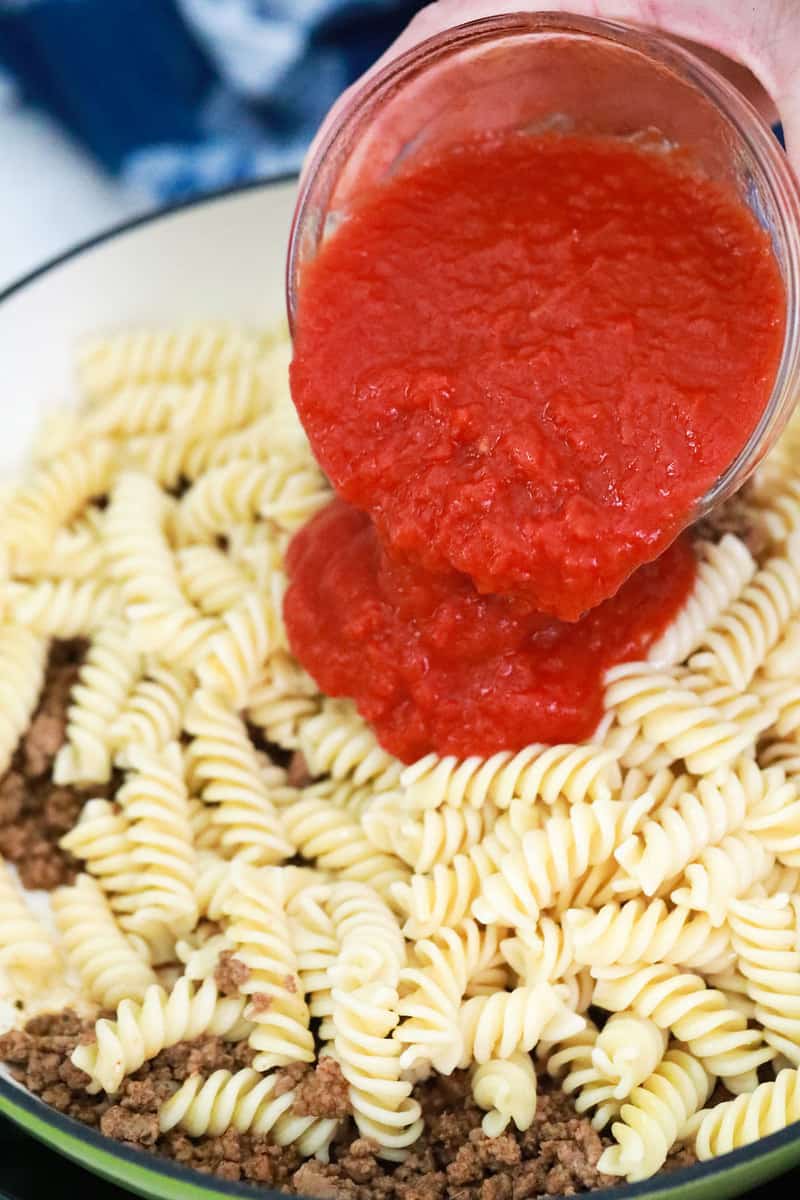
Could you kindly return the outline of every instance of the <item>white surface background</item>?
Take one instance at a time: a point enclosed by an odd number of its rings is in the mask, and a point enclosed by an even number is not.
[[[148,210],[152,206],[148,198],[109,180],[82,150],[67,140],[49,118],[25,109],[0,106],[0,289],[73,244],[129,217]]]

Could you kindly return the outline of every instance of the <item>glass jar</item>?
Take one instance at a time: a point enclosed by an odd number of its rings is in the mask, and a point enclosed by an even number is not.
[[[557,14],[516,13],[478,20],[448,30],[421,43],[370,76],[348,96],[309,165],[294,216],[287,268],[287,306],[292,325],[304,269],[363,193],[407,167],[419,155],[445,149],[476,133],[510,130],[579,132],[650,141],[683,147],[707,176],[732,186],[770,236],[785,288],[788,317],[781,360],[766,410],[738,455],[699,502],[689,520],[697,520],[738,489],[770,448],[789,417],[800,392],[800,190],[785,155],[767,124],[734,86],[707,64],[673,41],[616,23]]]

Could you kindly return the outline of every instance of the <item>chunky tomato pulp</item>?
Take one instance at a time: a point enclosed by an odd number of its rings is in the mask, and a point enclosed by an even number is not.
[[[654,567],[631,574],[669,547],[696,502],[740,450],[767,403],[781,350],[786,301],[767,237],[735,196],[693,172],[682,157],[607,139],[511,134],[470,143],[397,176],[365,199],[304,272],[296,322],[291,391],[317,457],[343,500],[299,535],[292,553],[292,583],[285,608],[293,649],[328,693],[353,696],[386,745],[405,759],[426,750],[480,754],[537,740],[570,739],[590,734],[598,712],[601,673],[607,665],[642,652],[670,618],[690,585],[688,550],[680,545]]]
[[[336,499],[294,538],[288,557],[292,582],[284,607],[291,644],[326,694],[355,696],[361,712],[374,725],[387,749],[409,762],[435,748],[438,752],[466,756],[519,748],[534,741],[572,741],[591,734],[602,714],[602,671],[612,663],[639,656],[685,597],[694,576],[694,556],[688,540],[678,539],[657,563],[642,567],[615,595],[574,624],[528,611],[507,598],[479,594],[467,577],[435,575],[389,560],[367,515]]]

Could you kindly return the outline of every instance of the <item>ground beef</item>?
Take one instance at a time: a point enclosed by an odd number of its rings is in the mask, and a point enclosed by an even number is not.
[[[0,779],[0,856],[17,866],[21,881],[26,888],[50,890],[73,879],[79,867],[76,861],[58,847],[58,841],[75,823],[87,796],[78,789],[59,787],[51,782],[51,770],[54,757],[64,741],[70,691],[76,679],[85,647],[81,641],[55,643],[50,656],[40,704],[5,776]],[[91,794],[98,795],[111,790],[94,787]]]
[[[297,1062],[280,1071],[275,1094],[295,1090],[295,1114],[341,1118],[341,1128],[331,1148],[331,1163],[303,1162],[294,1148],[274,1146],[266,1137],[228,1131],[220,1137],[191,1138],[178,1129],[160,1135],[157,1114],[162,1103],[195,1071],[207,1076],[219,1068],[234,1071],[253,1062],[248,1046],[208,1036],[167,1049],[124,1081],[114,1100],[86,1094],[87,1077],[69,1062],[73,1047],[92,1029],[72,1012],[35,1017],[23,1029],[0,1037],[0,1058],[7,1062],[18,1079],[50,1104],[127,1145],[162,1155],[206,1173],[330,1200],[525,1200],[529,1197],[571,1194],[613,1182],[597,1172],[597,1161],[608,1140],[595,1133],[587,1119],[576,1116],[569,1100],[545,1078],[540,1083],[536,1122],[525,1134],[512,1129],[491,1140],[481,1130],[482,1113],[472,1101],[467,1072],[427,1081],[415,1089],[426,1119],[424,1134],[403,1163],[393,1164],[380,1160],[375,1143],[359,1136],[351,1118],[347,1085],[335,1060],[325,1055],[314,1068]],[[673,1152],[668,1168],[693,1161],[685,1151]]]
[[[234,995],[238,993],[241,985],[249,979],[249,968],[242,962],[234,956],[232,951],[224,951],[219,955],[219,960],[214,972],[214,978],[222,995]]]
[[[305,758],[302,752],[296,751],[292,755],[287,768],[288,782],[290,785],[298,788],[303,788],[307,786],[313,781],[313,777],[310,772]]]
[[[297,1115],[304,1116],[312,1115],[333,1118],[345,1118],[351,1111],[348,1085],[342,1074],[339,1064],[331,1056],[322,1056],[313,1070],[309,1070],[304,1076],[297,1087],[293,1110]]]

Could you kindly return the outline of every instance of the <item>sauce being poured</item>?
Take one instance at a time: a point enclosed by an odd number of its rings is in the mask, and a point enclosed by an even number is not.
[[[767,236],[734,195],[692,171],[684,157],[608,139],[510,134],[469,143],[397,176],[365,199],[305,270],[297,309],[292,394],[314,450],[339,495],[357,511],[338,506],[301,533],[292,556],[293,581],[285,608],[294,651],[328,693],[353,696],[388,747],[406,759],[425,750],[482,754],[539,740],[569,740],[590,734],[598,714],[602,672],[612,663],[642,653],[672,617],[691,583],[689,552],[682,543],[651,568],[637,572],[671,544],[697,501],[740,451],[767,403],[781,351],[785,316],[783,287]],[[373,680],[363,680],[367,642]]]

